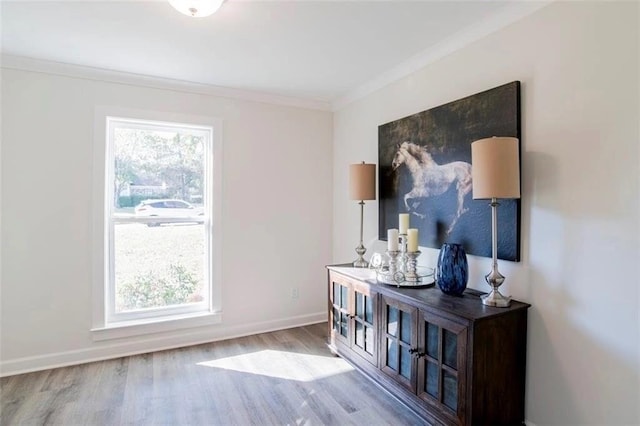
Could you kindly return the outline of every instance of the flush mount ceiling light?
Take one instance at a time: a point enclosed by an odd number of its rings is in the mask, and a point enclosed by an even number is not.
[[[225,0],[169,0],[169,2],[175,9],[184,14],[193,17],[206,17],[216,12]]]

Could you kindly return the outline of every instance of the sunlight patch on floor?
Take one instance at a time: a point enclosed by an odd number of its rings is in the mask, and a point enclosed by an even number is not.
[[[347,372],[354,371],[342,358],[312,355],[273,350],[264,350],[215,360],[199,362],[197,365],[254,374],[289,380],[307,382]]]

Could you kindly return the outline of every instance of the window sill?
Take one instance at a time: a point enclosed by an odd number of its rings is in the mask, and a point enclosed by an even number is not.
[[[222,316],[221,312],[198,312],[200,313],[169,316],[167,317],[114,323],[101,327],[92,328],[93,341],[99,341],[122,338],[190,328],[222,323]]]

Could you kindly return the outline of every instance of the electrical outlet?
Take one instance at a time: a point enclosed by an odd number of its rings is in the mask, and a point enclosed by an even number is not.
[[[299,298],[299,289],[297,287],[293,287],[291,293],[291,298],[295,300]]]

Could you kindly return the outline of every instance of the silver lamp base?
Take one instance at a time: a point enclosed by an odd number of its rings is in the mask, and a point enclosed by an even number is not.
[[[509,307],[511,303],[511,297],[507,297],[501,294],[497,289],[493,289],[491,292],[481,297],[482,302],[484,305],[498,307]]]
[[[369,263],[363,257],[366,251],[366,249],[361,242],[360,244],[355,250],[358,255],[358,258],[353,262],[353,266],[355,267],[362,268],[367,268],[369,267]]]
[[[497,206],[499,205],[496,198],[492,198],[491,206],[492,210],[492,271],[485,276],[486,281],[492,289],[490,293],[481,297],[482,302],[484,305],[497,307],[509,307],[511,303],[511,297],[506,297],[501,294],[498,289],[502,284],[506,278],[498,271],[497,256]]]
[[[366,268],[370,265],[363,257],[366,251],[366,247],[364,247],[363,242],[363,212],[364,202],[362,199],[359,203],[360,207],[360,240],[358,245],[355,250],[358,256],[356,260],[353,263],[353,267]]]
[[[369,263],[366,260],[362,259],[363,260],[358,259],[353,262],[353,266],[357,268],[367,268],[369,267]]]

